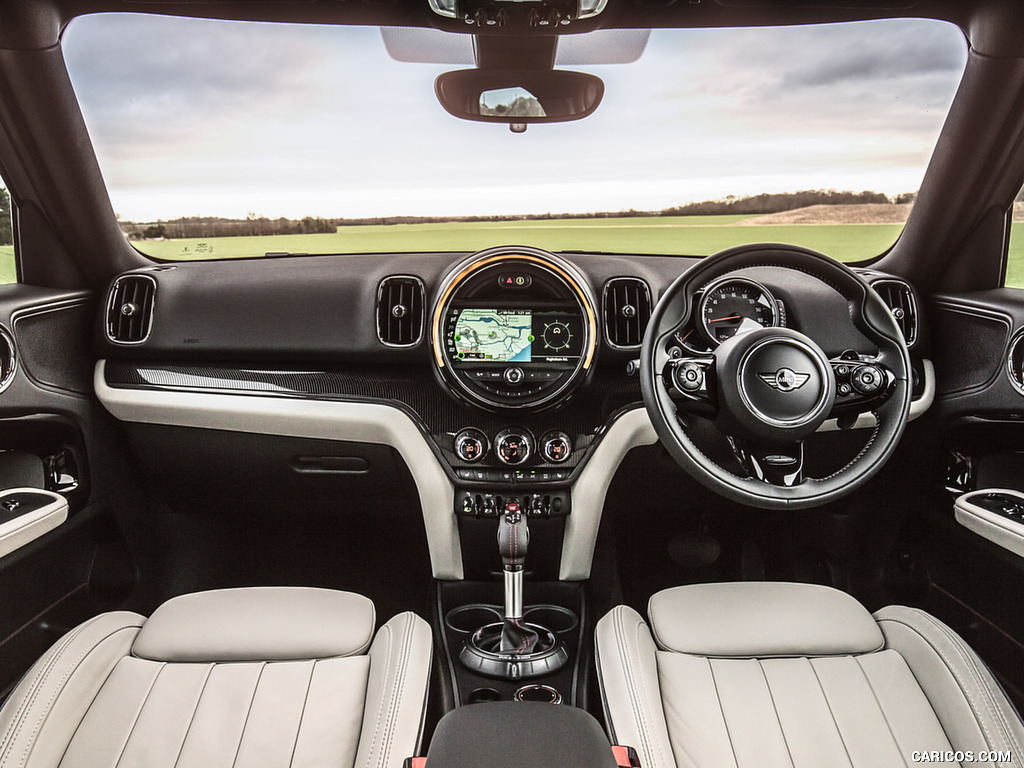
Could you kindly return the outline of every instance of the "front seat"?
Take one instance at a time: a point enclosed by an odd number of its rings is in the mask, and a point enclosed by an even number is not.
[[[7,768],[105,767],[190,768],[353,766],[360,768],[397,768],[416,751],[421,732],[431,657],[430,626],[412,613],[399,614],[381,627],[374,638],[375,610],[370,599],[350,593],[314,588],[247,588],[210,591],[176,597],[160,606],[149,620],[131,611],[101,614],[67,633],[29,670],[0,711],[0,766]]]
[[[1011,759],[997,764],[1016,765],[1024,758],[1024,729],[1018,714],[981,660],[950,628],[920,610],[892,605],[872,615],[853,598],[835,589],[807,584],[745,582],[683,586],[659,592],[649,602],[650,629],[638,612],[621,605],[602,618],[596,629],[599,681],[612,742],[637,748],[643,768],[761,768],[884,767],[970,759],[964,753],[972,752],[978,762],[992,757],[991,752],[1010,752]]]

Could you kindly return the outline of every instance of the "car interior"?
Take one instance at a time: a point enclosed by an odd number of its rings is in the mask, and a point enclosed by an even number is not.
[[[30,0],[0,5],[0,169],[11,209],[11,279],[0,291],[0,766],[217,766],[518,767],[907,766],[917,763],[1024,765],[1024,298],[1013,239],[1024,175],[1024,4],[995,0]],[[617,185],[617,167],[649,164],[629,189],[644,194],[698,170],[698,156],[797,151],[812,158],[787,176],[790,192],[828,186],[813,169],[830,163],[816,143],[793,138],[784,114],[810,105],[793,123],[850,122],[840,141],[861,151],[902,158],[898,127],[928,123],[915,196],[897,223],[868,223],[888,244],[849,252],[856,224],[836,224],[822,246],[812,225],[741,226],[743,240],[703,249],[688,244],[672,218],[656,219],[657,246],[619,247],[613,204],[587,203],[607,241],[577,237],[554,216]],[[287,215],[349,216],[343,230],[406,237],[318,252],[276,243],[255,200],[276,182],[241,175],[217,187],[241,213],[199,223],[252,228],[253,252],[219,256],[229,238],[171,233],[190,214],[221,215],[198,193],[171,213],[133,213],[123,194],[159,172],[189,195],[183,170],[200,146],[209,172],[230,175],[224,156],[247,152],[270,180],[308,164],[317,178],[352,168],[351,195]],[[473,177],[482,212],[493,190],[543,168],[549,176],[516,192],[531,220],[486,219],[486,242],[455,246],[426,232],[433,202]],[[894,113],[851,106],[846,94],[885,90],[899,71],[924,107],[879,97]],[[667,131],[671,90],[690,93],[686,122],[708,125],[721,144]],[[742,64],[744,99],[723,125],[702,112]],[[247,56],[288,91],[288,100],[230,101],[251,86]],[[359,85],[373,108],[328,125],[304,112],[333,97],[345,109]],[[776,41],[766,58],[793,65],[769,97],[757,75],[760,33]],[[229,115],[303,155],[255,151],[224,122]],[[690,199],[735,203],[729,175],[709,173]],[[924,37],[953,41],[942,88],[933,83]],[[613,118],[631,129],[619,144],[580,133]],[[350,64],[314,74],[308,61],[331,61],[341,45]],[[744,129],[763,100],[776,123]],[[424,166],[383,187],[413,154]],[[689,51],[706,70],[666,64]],[[639,86],[618,75],[647,62]],[[295,200],[328,195],[313,181]],[[169,117],[182,91],[198,99]],[[150,150],[154,136],[182,155]]]

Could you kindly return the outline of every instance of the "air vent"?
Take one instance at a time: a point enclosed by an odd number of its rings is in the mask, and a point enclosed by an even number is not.
[[[414,346],[422,339],[424,320],[424,286],[419,278],[411,276],[396,276],[385,278],[378,288],[377,313],[377,330],[379,338],[384,345],[399,347]]]
[[[615,278],[606,283],[603,296],[605,333],[608,344],[615,349],[638,348],[641,344],[651,313],[651,296],[649,288],[643,280],[632,278]]]
[[[115,281],[111,290],[107,308],[107,335],[111,341],[122,344],[138,344],[144,342],[149,336],[151,328],[156,287],[156,282],[152,277],[141,275],[128,275],[119,278]]]
[[[908,347],[916,343],[918,332],[918,314],[916,302],[912,288],[906,283],[902,281],[889,279],[882,279],[871,283],[873,287],[890,309],[894,317]]]
[[[0,392],[3,392],[12,382],[16,371],[17,361],[16,350],[13,338],[9,332],[4,328],[0,326]]]

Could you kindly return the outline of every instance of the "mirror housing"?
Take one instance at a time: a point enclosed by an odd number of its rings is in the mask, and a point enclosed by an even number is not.
[[[435,82],[435,93],[443,108],[454,116],[466,120],[512,124],[520,124],[569,121],[583,118],[593,113],[601,102],[604,92],[604,85],[601,79],[591,74],[564,70],[516,70],[466,69],[446,72],[438,76]]]

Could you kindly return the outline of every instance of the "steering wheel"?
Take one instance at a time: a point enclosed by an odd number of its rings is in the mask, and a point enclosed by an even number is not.
[[[907,347],[888,307],[864,279],[849,268],[818,252],[796,246],[767,244],[732,248],[703,259],[679,277],[658,301],[643,340],[640,367],[643,400],[661,442],[684,470],[705,486],[732,501],[765,509],[804,509],[834,501],[860,487],[877,472],[894,451],[908,419],[912,395],[912,371]],[[733,336],[705,355],[694,355],[677,344],[674,334],[692,319],[697,293],[710,282],[742,268],[773,267],[796,270],[829,285],[846,299],[852,322],[870,343],[870,348],[851,350],[831,359],[811,337],[786,327],[766,327]],[[862,450],[844,466],[826,477],[814,479],[803,475],[803,442],[829,418],[866,411],[873,412],[877,424]],[[704,453],[691,437],[694,417],[708,420],[728,441],[747,476],[728,470]]]

